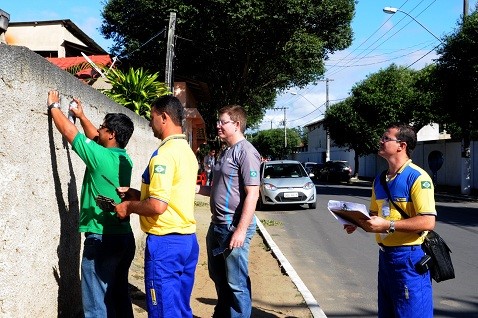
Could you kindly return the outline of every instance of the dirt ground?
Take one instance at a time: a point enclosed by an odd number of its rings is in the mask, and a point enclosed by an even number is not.
[[[294,317],[301,318],[313,317],[305,303],[303,298],[289,277],[283,274],[279,264],[268,249],[259,233],[254,236],[251,244],[249,269],[252,285],[252,292],[253,304],[252,317],[259,318],[290,318]],[[210,214],[208,202],[208,198],[197,195],[196,200],[196,208],[197,232],[200,248],[200,254],[196,274],[196,278],[191,301],[194,317],[201,318],[211,317],[216,303],[216,294],[214,285],[208,275],[205,242],[205,238],[210,219]],[[144,301],[145,297],[143,278],[143,259],[135,259],[130,269],[130,279],[135,317],[140,318],[147,317]]]

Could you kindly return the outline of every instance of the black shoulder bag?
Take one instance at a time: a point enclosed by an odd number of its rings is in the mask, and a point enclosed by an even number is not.
[[[433,230],[428,232],[422,245],[422,247],[426,254],[431,257],[430,273],[432,277],[437,283],[446,280],[455,278],[455,273],[451,258],[451,251],[443,239]],[[380,182],[382,186],[387,194],[389,200],[405,220],[410,216],[404,212],[393,200],[385,178],[387,171],[385,170],[380,176]]]

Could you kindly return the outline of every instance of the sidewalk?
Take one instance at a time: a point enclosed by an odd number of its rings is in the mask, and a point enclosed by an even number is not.
[[[253,304],[252,317],[259,318],[305,318],[313,317],[301,294],[292,282],[291,278],[283,273],[281,266],[264,242],[259,233],[254,236],[251,244],[249,268],[252,286],[252,296]],[[201,318],[211,317],[213,312],[216,299],[215,287],[208,275],[205,242],[205,238],[210,221],[209,198],[196,195],[196,209],[195,213],[197,224],[197,234],[200,247],[200,254],[196,272],[196,279],[191,300],[194,317]],[[130,270],[130,284],[132,288],[133,307],[136,318],[142,318],[147,317],[144,301],[145,297],[143,277],[143,259],[135,258]]]

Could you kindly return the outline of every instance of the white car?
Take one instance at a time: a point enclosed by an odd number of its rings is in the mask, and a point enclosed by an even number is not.
[[[260,174],[261,178],[260,191],[260,195],[257,208],[262,209],[266,205],[299,204],[297,205],[308,204],[309,209],[316,209],[316,190],[315,185],[306,171],[300,162],[291,160],[279,160],[275,161],[268,161],[261,164]]]

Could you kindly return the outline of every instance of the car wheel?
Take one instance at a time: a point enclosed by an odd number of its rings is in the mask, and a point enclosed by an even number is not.
[[[262,197],[260,194],[256,205],[256,210],[263,211],[264,209],[264,205],[262,201]]]
[[[309,203],[308,205],[310,210],[311,209],[316,209],[317,205],[316,200],[314,203]]]

